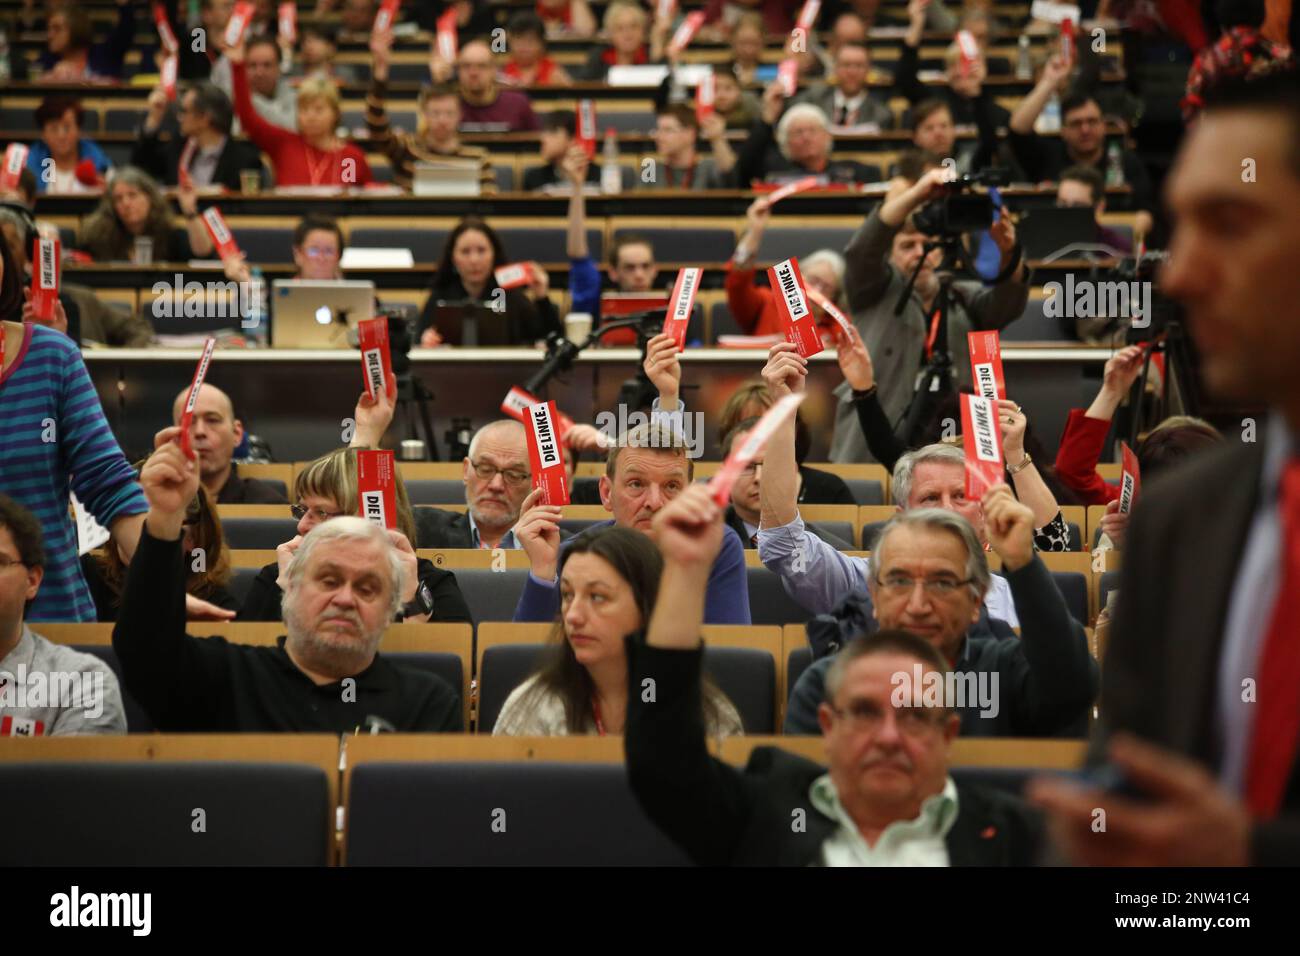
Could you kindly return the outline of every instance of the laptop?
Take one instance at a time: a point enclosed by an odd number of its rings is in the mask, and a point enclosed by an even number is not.
[[[1053,207],[1029,209],[1017,224],[1016,231],[1026,255],[1029,260],[1041,260],[1073,244],[1080,243],[1096,243],[1098,232],[1093,207]]]
[[[373,317],[375,305],[375,284],[369,281],[341,280],[301,280],[290,279],[272,281],[272,304],[271,347],[290,349],[344,349],[356,347],[356,327],[358,322]]]
[[[509,346],[523,344],[511,341],[509,321],[506,314],[483,305],[463,303],[435,303],[433,310],[433,324],[446,344],[465,347]]]
[[[481,165],[476,161],[464,161],[449,159],[436,162],[417,162],[413,168],[412,191],[415,196],[435,196],[472,197],[481,195]]]

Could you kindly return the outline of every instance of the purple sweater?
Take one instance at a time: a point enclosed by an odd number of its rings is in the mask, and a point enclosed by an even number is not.
[[[490,104],[483,106],[474,106],[461,98],[462,124],[507,124],[510,131],[537,131],[541,129],[541,125],[526,95],[517,91],[499,89],[497,98]]]

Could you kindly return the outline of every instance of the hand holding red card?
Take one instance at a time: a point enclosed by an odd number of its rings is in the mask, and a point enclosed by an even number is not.
[[[514,289],[528,285],[532,278],[532,271],[527,262],[500,266],[494,272],[494,277],[499,287],[504,290]]]
[[[964,392],[961,396],[963,438],[966,474],[966,497],[968,501],[980,501],[988,489],[1003,482],[1004,466],[995,403],[990,399]]]
[[[53,322],[59,293],[61,258],[61,244],[59,238],[48,238],[40,237],[34,243],[35,261],[33,266],[30,299],[33,319],[44,322]]]
[[[169,55],[174,55],[180,48],[175,34],[168,20],[165,8],[162,3],[155,2],[152,6],[152,13],[163,50]]]
[[[386,529],[397,529],[396,486],[397,477],[393,450],[357,450],[357,467],[358,507],[360,516]]]
[[[559,507],[570,502],[564,458],[562,436],[559,431],[553,401],[529,406],[524,421],[528,432],[528,445],[533,487],[543,489],[543,503]]]
[[[458,53],[458,41],[457,10],[454,5],[449,5],[445,12],[436,19],[436,43],[439,56],[450,63],[455,63]]]
[[[1130,447],[1121,441],[1122,467],[1118,513],[1123,514],[1129,514],[1137,499],[1140,489],[1140,469],[1137,457]]]
[[[729,501],[731,490],[745,468],[761,452],[777,429],[794,415],[798,407],[806,397],[805,391],[786,395],[769,408],[750,431],[741,445],[734,449],[708,484],[709,492],[718,507],[725,507]]]
[[[773,206],[781,200],[810,189],[816,188],[819,184],[818,176],[807,176],[784,185],[773,191],[767,198],[769,206]]]
[[[362,358],[363,376],[367,396],[374,400],[382,390],[390,399],[395,398],[395,380],[393,376],[387,319],[383,317],[361,320],[358,324],[359,344]]]
[[[238,255],[240,251],[232,233],[219,210],[215,205],[204,211],[201,218],[208,233],[216,249],[218,257],[224,260],[234,255]]]
[[[780,62],[778,66],[777,79],[781,85],[784,95],[788,98],[794,96],[797,90],[798,82],[798,61],[792,57]]]
[[[278,5],[277,12],[279,37],[282,42],[293,44],[297,38],[297,5],[293,2],[285,2]]]
[[[796,345],[800,355],[806,358],[821,352],[823,347],[809,303],[805,284],[796,259],[792,257],[768,269],[769,281],[784,334],[787,340]]]
[[[241,0],[234,5],[224,35],[224,40],[227,47],[237,47],[242,42],[250,24],[255,11],[254,4],[245,0]]]
[[[500,406],[501,411],[510,417],[522,423],[526,423],[528,407],[539,404],[540,400],[518,386],[514,386],[509,391]],[[562,442],[569,429],[575,424],[569,416],[555,408],[556,423],[559,430],[559,436]]]
[[[706,15],[703,11],[697,10],[687,14],[675,32],[667,48],[667,55],[671,57],[683,51],[690,43],[705,21]]]
[[[29,153],[29,147],[20,143],[12,143],[7,146],[4,155],[3,166],[0,170],[0,187],[9,190],[17,189],[22,172],[26,165]]]
[[[813,286],[808,286],[806,290],[811,300],[822,309],[836,323],[837,335],[841,337],[841,341],[850,340],[852,324],[846,316],[838,309],[836,305],[827,298]]]
[[[702,75],[696,90],[695,106],[697,122],[702,125],[705,119],[714,114],[715,110],[716,87],[714,74],[710,71]]]
[[[968,342],[973,380],[977,394],[995,401],[1007,398],[1005,378],[1000,353],[1000,337],[997,331],[968,332]]]
[[[679,273],[670,297],[669,308],[663,328],[664,333],[672,336],[679,351],[685,348],[686,336],[699,283],[701,268],[682,268]]]
[[[395,22],[398,9],[400,5],[400,0],[384,0],[376,15],[373,26],[374,32],[381,32],[391,29]]]
[[[589,99],[578,100],[576,120],[576,143],[582,148],[589,158],[594,157],[596,151],[597,131],[596,113],[593,101]]]
[[[206,339],[202,355],[198,364],[184,408],[180,424],[180,444],[185,456],[193,461],[196,457],[192,447],[190,433],[197,396],[202,385],[217,341],[213,336]]]

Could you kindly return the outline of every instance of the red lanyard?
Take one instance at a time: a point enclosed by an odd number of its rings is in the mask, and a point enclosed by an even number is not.
[[[685,169],[683,173],[683,179],[680,188],[686,189],[690,189],[693,182],[694,166],[690,166]],[[670,187],[677,188],[677,184],[674,182],[677,172],[673,167],[668,166],[669,182]]]
[[[929,332],[925,344],[925,350],[927,359],[932,356],[933,348],[937,337],[940,314],[940,309],[936,308],[931,320]]]
[[[312,161],[311,154],[312,147],[309,147],[304,140],[302,144],[312,186],[321,186],[326,174],[332,164],[334,157],[331,153],[324,153],[324,160],[319,166]]]
[[[593,716],[598,735],[602,737],[606,735],[605,727],[601,718],[600,710],[598,701],[593,697],[591,704]]]

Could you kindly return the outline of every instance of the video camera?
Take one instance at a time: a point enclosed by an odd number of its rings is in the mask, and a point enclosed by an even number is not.
[[[1010,170],[1003,168],[990,168],[974,173],[962,175],[945,184],[945,194],[932,200],[914,213],[912,219],[918,230],[925,234],[948,238],[989,229],[993,223],[994,200],[987,192],[979,193],[973,191],[974,186],[1006,186],[1010,181]]]

